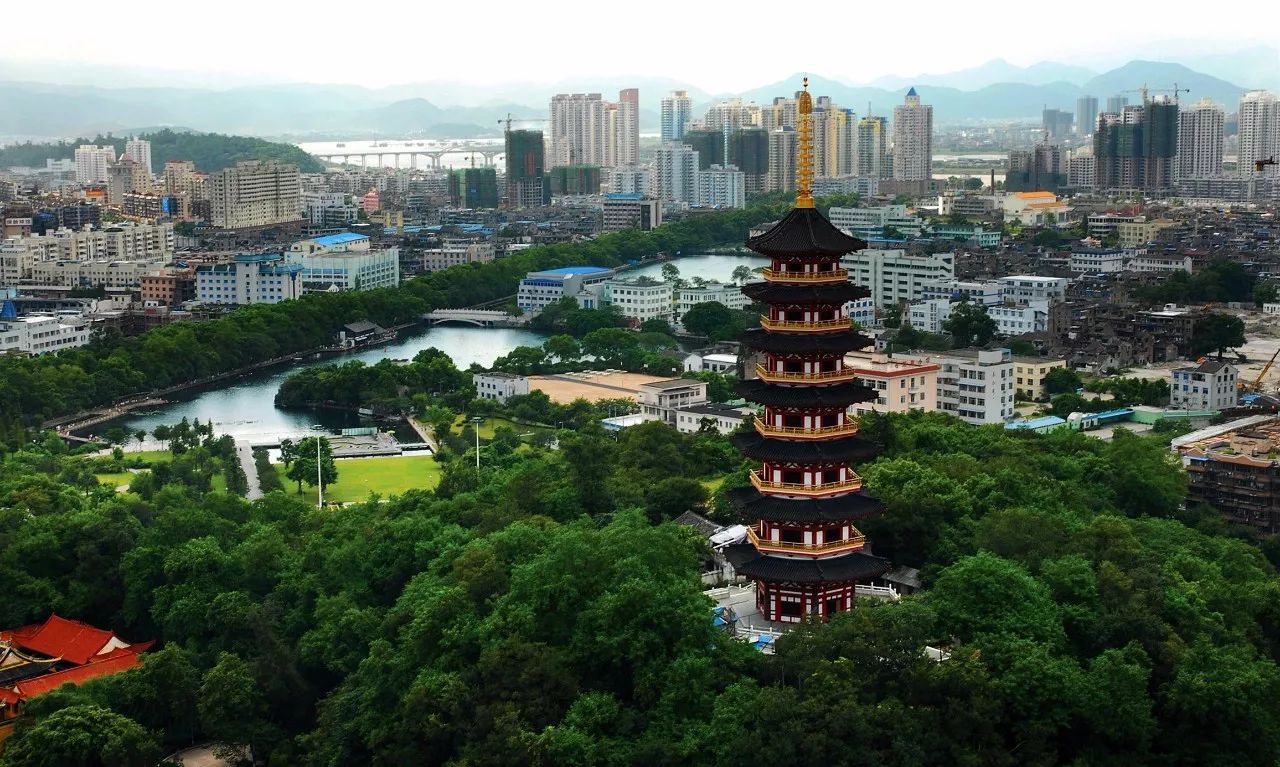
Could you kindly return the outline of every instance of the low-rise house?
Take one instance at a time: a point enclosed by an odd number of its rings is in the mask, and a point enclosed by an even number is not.
[[[1204,360],[1198,366],[1178,368],[1171,372],[1170,407],[1174,409],[1191,410],[1223,410],[1237,405],[1237,369],[1233,366],[1220,360]]]
[[[528,377],[497,371],[486,372],[473,374],[473,382],[476,388],[478,398],[505,402],[509,397],[530,394]]]

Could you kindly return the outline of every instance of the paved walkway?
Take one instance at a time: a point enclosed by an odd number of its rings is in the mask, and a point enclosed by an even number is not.
[[[236,450],[239,461],[247,479],[248,490],[246,496],[250,500],[260,499],[263,495],[250,443],[243,441],[236,441]]]

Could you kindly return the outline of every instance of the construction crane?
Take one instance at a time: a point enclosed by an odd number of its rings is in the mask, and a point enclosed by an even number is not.
[[[522,122],[547,122],[549,118],[514,118],[509,112],[505,119],[498,119],[498,124],[505,124],[504,135],[511,132],[511,124],[513,121]]]
[[[1137,93],[1141,94],[1143,105],[1147,104],[1149,99],[1148,94],[1152,92],[1157,93],[1172,93],[1173,95],[1175,104],[1178,103],[1180,94],[1191,92],[1189,88],[1180,88],[1176,81],[1171,89],[1152,89],[1145,83],[1136,89],[1121,91],[1121,93]]]
[[[1241,382],[1237,387],[1243,392],[1258,392],[1261,388],[1262,382],[1280,354],[1280,346],[1267,363],[1252,382]]]

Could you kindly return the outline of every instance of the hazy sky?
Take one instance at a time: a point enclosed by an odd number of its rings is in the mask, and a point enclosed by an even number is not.
[[[636,75],[674,78],[713,92],[746,89],[803,70],[857,83],[885,75],[954,71],[1000,57],[1021,66],[1050,59],[1104,69],[1138,57],[1176,60],[1182,55],[1229,51],[1280,39],[1280,4],[1270,0],[1236,0],[1221,4],[1182,0],[1081,0],[1049,3],[1024,0],[878,2],[874,0],[810,1],[589,0],[446,2],[435,0],[376,0],[361,2],[274,0],[133,0],[116,8],[85,0],[63,0],[53,15],[40,3],[16,2],[4,11],[7,31],[0,58],[208,73],[210,83],[295,81],[362,84],[371,87],[432,80],[469,81],[484,84],[514,81],[553,81]]]

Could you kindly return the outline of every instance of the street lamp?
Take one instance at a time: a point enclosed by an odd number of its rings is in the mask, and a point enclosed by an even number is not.
[[[480,416],[476,416],[471,419],[473,425],[473,429],[475,436],[475,455],[477,476],[479,476],[480,470],[480,453],[479,430],[479,425],[483,422],[484,418]]]
[[[320,435],[315,437],[317,456],[317,482],[318,498],[317,507],[323,509],[323,492],[322,469],[321,448]],[[311,425],[312,431],[323,432],[325,427],[319,425]]]

